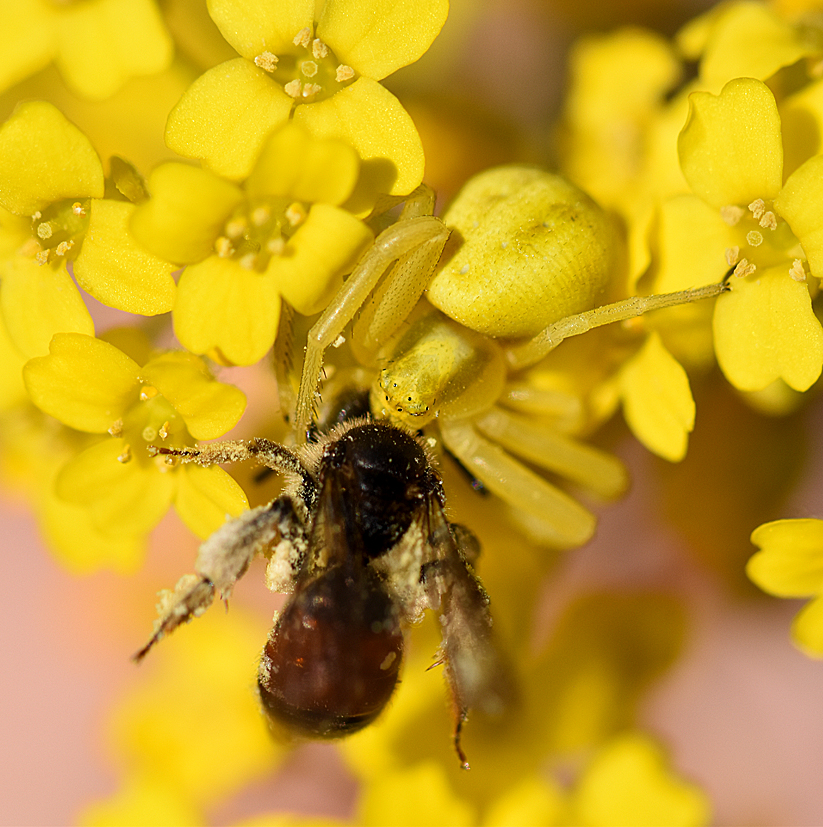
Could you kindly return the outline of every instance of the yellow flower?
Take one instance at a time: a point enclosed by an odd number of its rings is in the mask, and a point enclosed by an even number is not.
[[[816,519],[783,519],[761,525],[751,534],[751,541],[761,549],[749,560],[746,570],[749,578],[766,592],[781,597],[809,597],[813,598],[795,618],[792,628],[792,636],[798,647],[811,656],[823,658],[823,521]]]
[[[182,519],[199,536],[206,537],[223,524],[227,515],[236,516],[247,506],[247,497],[223,469],[192,466],[171,467],[158,458],[149,457],[147,445],[160,442],[178,448],[191,445],[194,439],[215,439],[235,425],[244,410],[245,397],[238,389],[215,381],[199,358],[187,353],[166,353],[152,358],[142,366],[113,345],[83,334],[65,333],[53,337],[49,355],[29,360],[24,369],[24,379],[30,397],[39,408],[74,429],[93,434],[109,433],[111,437],[97,441],[67,462],[56,477],[55,491],[66,502],[86,508],[98,529],[108,533],[137,535],[152,529],[173,502]]]
[[[311,138],[302,127],[289,123],[275,130],[263,146],[258,160],[242,187],[209,171],[172,161],[156,168],[148,180],[152,198],[136,209],[131,226],[135,235],[147,248],[172,261],[189,266],[180,278],[173,316],[175,332],[181,343],[194,353],[212,353],[220,362],[247,365],[258,361],[272,345],[277,331],[282,295],[298,312],[309,315],[322,310],[342,283],[342,276],[372,239],[372,233],[363,222],[338,206],[348,198],[358,180],[359,162],[356,153],[340,140]]]
[[[51,104],[38,101],[21,104],[0,129],[0,237],[2,288],[2,310],[8,332],[17,348],[28,357],[45,354],[54,332],[94,333],[92,321],[65,265],[70,262],[79,285],[104,304],[130,312],[152,315],[171,310],[175,289],[171,265],[146,252],[129,236],[127,224],[135,205],[124,199],[103,198],[105,187],[103,167],[89,140]]]
[[[171,61],[173,52],[171,39],[165,29],[158,9],[153,0],[90,0],[80,3],[57,3],[46,0],[16,0],[3,5],[3,25],[0,29],[0,91],[55,61],[69,88],[81,96],[97,100],[110,96],[132,77],[163,71]]]
[[[226,39],[243,56],[210,69],[193,84],[169,116],[165,138],[170,148],[187,157],[202,159],[211,170],[235,180],[247,177],[265,136],[272,128],[290,118],[319,137],[333,137],[350,142],[364,161],[370,191],[406,195],[422,181],[423,151],[413,123],[397,99],[378,82],[386,76],[418,59],[429,47],[446,20],[449,0],[298,0],[251,5],[243,0],[210,0],[209,12]]]
[[[664,207],[661,255],[665,260],[660,279],[667,289],[714,282],[733,268],[732,291],[719,297],[714,314],[715,353],[725,375],[739,390],[758,391],[780,379],[797,391],[806,391],[819,376],[823,365],[823,331],[811,308],[811,298],[817,291],[817,278],[823,271],[823,155],[808,160],[783,183],[781,123],[774,97],[765,83],[741,77],[726,84],[718,97],[701,91],[690,96],[690,114],[678,142],[682,170],[695,195],[679,197]]]

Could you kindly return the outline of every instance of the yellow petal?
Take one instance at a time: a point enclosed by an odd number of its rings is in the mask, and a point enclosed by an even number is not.
[[[428,0],[422,3],[417,0],[325,0],[317,29],[317,36],[331,47],[340,62],[353,68],[359,74],[378,80],[419,59],[428,49],[441,30],[448,16],[449,6],[448,0]]]
[[[77,94],[93,99],[101,99],[110,96],[132,77],[160,72],[168,66],[173,56],[173,45],[156,4],[150,0],[97,0],[93,2],[72,4],[61,17],[56,28],[59,41],[56,62],[68,84]]]
[[[294,101],[266,73],[243,57],[219,65],[202,74],[189,88],[169,115],[165,135],[168,147],[183,156],[198,159],[215,172],[233,180],[241,180],[249,175],[266,135],[275,127],[288,119]]]
[[[272,345],[277,331],[281,301],[277,279],[246,270],[233,261],[213,256],[189,268],[181,275],[173,318],[175,335],[187,349],[195,353],[205,353],[216,347],[227,362],[238,365],[252,364],[262,358]]]
[[[782,125],[784,156],[784,176],[790,176],[802,163],[823,151],[823,77],[806,84],[793,94],[788,96],[781,102],[780,109]]]
[[[740,390],[760,390],[780,378],[797,391],[806,391],[819,377],[823,363],[823,330],[812,309],[807,285],[796,281],[788,274],[789,262],[784,266],[758,270],[750,277],[732,280],[732,291],[718,297],[713,322],[716,355],[720,366],[729,381]]]
[[[6,326],[0,313],[0,413],[16,407],[28,398],[22,378],[22,370],[25,359],[15,347],[7,331]]]
[[[252,173],[245,184],[250,197],[284,197],[309,203],[341,204],[350,196],[357,181],[359,170],[359,159],[356,152],[341,140],[313,138],[304,128],[290,122],[275,130],[265,143]]]
[[[792,625],[792,637],[797,646],[811,657],[823,658],[823,597],[819,597],[806,605],[796,617]]]
[[[174,301],[176,286],[172,276],[173,266],[168,262],[154,256],[134,240],[128,229],[129,221],[136,208],[129,202],[100,199],[91,203],[88,229],[85,234],[80,254],[74,263],[74,273],[79,285],[103,304],[131,313],[143,315],[154,315],[171,311]]]
[[[738,78],[726,84],[718,97],[707,92],[696,92],[689,96],[690,107],[688,119],[678,139],[678,151],[683,174],[695,193],[712,206],[718,208],[732,204],[746,206],[757,198],[767,200],[776,197],[782,183],[782,151],[780,119],[772,92],[762,82],[746,78]]]
[[[198,262],[214,253],[214,245],[227,218],[244,197],[240,188],[208,171],[185,164],[172,162],[159,165],[151,174],[148,183],[151,198],[137,207],[131,219],[130,230],[141,244],[162,258],[182,264]]]
[[[780,597],[802,597],[823,593],[823,521],[815,519],[783,519],[760,525],[751,535],[751,542],[761,549],[747,562],[746,571],[749,578],[763,590]]]
[[[823,277],[823,156],[819,155],[810,159],[791,175],[775,201],[775,207],[779,215],[787,221],[793,232],[802,245],[812,272],[818,278]]]
[[[726,250],[738,243],[739,233],[723,221],[718,211],[696,196],[684,195],[667,200],[660,206],[659,239],[659,274],[655,283],[655,291],[660,293],[676,291],[717,282],[721,280],[730,267],[725,256]]]
[[[251,3],[246,0],[208,0],[208,12],[225,38],[239,54],[251,61],[266,50],[277,56],[295,53],[294,38],[305,27],[312,28],[315,5],[314,0],[271,0]]]
[[[758,2],[739,2],[729,4],[712,21],[700,66],[700,87],[713,91],[719,90],[729,78],[752,78],[765,81],[781,68],[793,64],[807,55],[819,53],[819,47],[803,28],[793,24],[766,5]]]
[[[52,58],[56,47],[55,24],[57,16],[49,5],[36,0],[18,0],[18,2],[4,4],[3,12],[3,24],[0,28],[0,91],[4,91],[14,84],[48,65]]]
[[[709,798],[695,785],[680,779],[668,767],[661,749],[647,736],[640,733],[628,733],[615,739],[600,750],[584,774],[575,792],[575,813],[573,823],[599,827],[622,824],[637,827],[663,825],[670,827],[698,827],[709,823],[711,815]]]
[[[104,433],[122,416],[128,406],[136,400],[139,383],[139,365],[112,345],[94,337],[75,333],[56,334],[51,342],[49,355],[30,360],[23,369],[24,380],[32,401],[42,410],[75,429],[95,433]]]
[[[122,455],[126,446],[123,439],[107,438],[82,452],[64,465],[56,479],[56,491],[58,496],[70,503],[83,506],[87,509],[95,526],[101,531],[119,534],[141,534],[153,529],[166,512],[173,496],[175,481],[175,472],[149,463],[144,463],[135,458],[127,462],[119,462],[118,457]]]
[[[635,435],[649,450],[670,461],[679,461],[686,455],[688,435],[694,428],[695,408],[686,372],[664,347],[657,333],[652,333],[639,353],[626,363],[621,373],[620,381],[626,420]]]
[[[187,465],[178,469],[178,485],[174,503],[175,508],[183,521],[200,538],[205,539],[223,525],[227,519],[239,516],[248,506],[248,500],[243,490],[227,472],[218,467],[203,468],[193,465]]]
[[[283,298],[303,315],[311,315],[324,309],[342,284],[342,275],[350,270],[361,254],[373,240],[373,233],[364,223],[344,210],[323,204],[314,204],[305,221],[286,246],[283,255],[273,258],[267,272],[275,277]]]
[[[0,293],[3,315],[10,338],[21,353],[29,358],[47,354],[52,337],[58,332],[75,332],[94,336],[94,324],[73,281],[63,267],[56,268],[50,265],[38,265],[35,260],[15,254],[2,269],[2,287]]]
[[[304,126],[317,137],[342,139],[354,147],[362,161],[360,181],[355,194],[365,203],[369,195],[373,198],[377,193],[408,194],[422,181],[424,162],[423,148],[411,118],[396,98],[378,83],[368,78],[362,77],[324,101],[296,107],[293,121]],[[358,211],[363,204],[351,205],[351,211]]]
[[[87,137],[51,104],[43,101],[21,103],[0,129],[0,205],[17,214],[30,215],[56,201],[66,198],[102,197],[104,190],[103,168],[99,158]]]
[[[39,514],[40,524],[53,556],[72,574],[90,574],[104,569],[126,575],[136,573],[144,558],[146,543],[145,535],[113,534],[100,531],[93,523],[87,509],[68,503],[56,496],[52,491],[44,497]]]
[[[246,395],[236,387],[216,381],[207,369],[202,359],[189,353],[177,352],[165,354],[149,361],[141,370],[141,376],[151,385],[155,387],[182,416],[190,433],[198,440],[214,439],[221,436],[237,424],[245,409]]]

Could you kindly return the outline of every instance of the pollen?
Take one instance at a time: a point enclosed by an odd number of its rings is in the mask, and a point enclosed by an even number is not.
[[[355,75],[353,68],[344,64],[340,64],[336,70],[335,79],[339,84],[352,79]]]
[[[169,434],[169,429],[170,423],[167,421],[165,421],[158,431],[158,435],[161,440],[166,440]]]
[[[225,232],[229,239],[236,240],[242,237],[246,231],[248,226],[244,217],[236,217],[228,221],[225,226]]]
[[[252,224],[256,227],[261,227],[267,223],[271,218],[271,211],[269,207],[265,205],[259,205],[253,209],[250,216]]]
[[[792,279],[799,282],[804,282],[806,279],[806,275],[802,260],[798,259],[794,259],[791,267],[789,273]]]
[[[734,226],[738,223],[745,213],[745,211],[740,207],[736,205],[728,205],[720,208],[720,213],[722,220],[729,226]]]
[[[284,91],[291,97],[296,99],[301,97],[302,87],[301,80],[295,79],[284,85]]]
[[[298,202],[294,202],[285,210],[285,216],[290,226],[295,227],[302,223],[307,218],[307,213],[304,206]]]
[[[148,385],[141,389],[140,396],[140,401],[147,401],[152,399],[158,395],[158,390],[152,386]]]
[[[46,264],[49,260],[49,250],[39,250],[34,257],[37,263],[42,266]]]
[[[312,41],[312,33],[310,27],[305,27],[299,31],[293,40],[294,45],[298,46],[302,46],[307,49]]]
[[[74,246],[74,240],[69,240],[60,242],[55,249],[58,256],[65,256]]]
[[[749,263],[747,259],[743,258],[738,263],[735,268],[733,275],[739,278],[745,277],[754,273],[756,269],[756,265],[752,263]]]
[[[739,246],[732,246],[734,247],[727,248],[725,252],[725,256],[726,262],[729,267],[736,265],[739,259],[739,254],[740,250]]]
[[[280,236],[271,238],[267,241],[266,246],[267,251],[272,255],[281,255],[285,247],[285,240]]]
[[[224,236],[220,236],[215,241],[215,250],[218,256],[222,258],[230,258],[234,251],[234,247],[229,239]]]
[[[777,227],[777,220],[773,211],[766,211],[759,220],[759,224],[763,229],[775,230]]]
[[[320,60],[328,56],[330,51],[328,46],[320,39],[317,38],[312,41],[312,49],[311,47],[312,54],[315,59]]]
[[[117,461],[124,464],[129,462],[132,458],[130,445],[126,444],[121,454],[117,456]]]
[[[82,217],[86,215],[86,210],[80,202],[76,202],[71,205],[71,210],[74,215]]]
[[[307,99],[312,98],[318,94],[322,91],[322,87],[320,85],[311,83],[307,83],[303,85],[302,93],[302,97]]]
[[[753,247],[759,247],[763,242],[763,235],[758,231],[754,230],[747,233],[746,238],[749,245]]]
[[[764,214],[766,212],[765,207],[765,202],[761,199],[756,199],[748,205],[748,208],[751,212],[755,220],[759,220]]]
[[[122,435],[124,423],[122,418],[118,418],[112,425],[108,430],[108,432],[111,436],[116,437]]]
[[[257,262],[257,257],[255,253],[249,252],[244,255],[240,258],[238,263],[242,268],[250,271],[254,270]]]
[[[253,62],[260,68],[267,72],[272,73],[276,70],[279,59],[276,55],[268,51],[265,51],[255,57]]]

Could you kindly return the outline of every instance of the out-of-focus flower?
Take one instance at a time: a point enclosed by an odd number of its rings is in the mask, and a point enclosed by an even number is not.
[[[55,61],[67,84],[80,96],[97,100],[108,97],[133,77],[160,72],[168,66],[173,56],[173,46],[154,0],[90,0],[80,3],[57,3],[46,0],[18,0],[3,7],[3,27],[0,31],[0,91]]]
[[[94,333],[93,323],[65,265],[70,261],[79,285],[104,304],[134,313],[152,315],[169,311],[173,305],[175,289],[171,265],[142,249],[129,235],[127,225],[135,205],[118,191],[119,198],[104,198],[106,184],[102,164],[87,138],[50,103],[38,101],[21,104],[0,129],[0,231],[2,290],[0,300],[7,329],[17,348],[27,356],[44,355],[54,332]]]
[[[180,279],[173,317],[176,336],[193,353],[211,352],[221,362],[244,365],[259,361],[273,343],[278,328],[281,296],[299,312],[308,315],[322,310],[342,283],[342,275],[374,237],[366,225],[339,206],[349,197],[357,181],[360,167],[356,152],[340,140],[314,138],[296,124],[286,124],[275,131],[265,143],[256,164],[242,187],[209,171],[174,162],[161,165],[149,176],[151,199],[137,208],[131,223],[134,234],[148,249],[176,263],[189,265]]]
[[[796,617],[792,626],[792,636],[796,644],[809,655],[823,658],[823,521],[816,519],[783,519],[761,525],[751,534],[751,541],[761,549],[749,560],[746,570],[749,578],[765,591],[779,597],[813,597]]]
[[[66,333],[54,335],[48,356],[32,359],[24,367],[24,379],[31,399],[42,410],[80,432],[111,435],[90,445],[62,466],[55,483],[57,496],[69,503],[86,508],[94,524],[103,532],[136,535],[150,530],[161,519],[172,502],[185,523],[199,536],[206,537],[224,523],[227,515],[237,516],[248,504],[244,493],[228,474],[218,467],[170,466],[159,457],[150,457],[146,446],[155,442],[178,449],[192,444],[194,438],[211,439],[220,436],[236,424],[244,409],[245,397],[238,389],[215,381],[200,358],[186,353],[166,353],[147,360],[142,366],[113,345],[83,334]]]
[[[170,115],[166,132],[167,145],[184,156],[201,159],[214,172],[235,180],[247,177],[268,131],[290,118],[317,136],[343,139],[353,146],[364,162],[368,191],[407,194],[422,181],[424,157],[420,141],[411,119],[396,98],[378,83],[384,77],[416,60],[427,50],[445,22],[449,0],[404,0],[388,3],[381,0],[327,0],[323,3],[307,0],[285,3],[272,2],[251,6],[242,0],[211,0],[208,11],[227,40],[243,56],[206,71],[185,94]]]

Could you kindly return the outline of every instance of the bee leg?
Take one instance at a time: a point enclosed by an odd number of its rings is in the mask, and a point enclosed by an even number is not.
[[[197,556],[194,574],[185,575],[178,583],[174,591],[161,591],[154,632],[148,643],[132,657],[138,663],[157,642],[180,625],[203,614],[218,594],[224,599],[228,598],[235,583],[246,571],[255,555],[270,548],[283,549],[286,554],[298,554],[302,526],[297,519],[291,499],[281,498],[270,504],[250,510],[227,522],[202,544]],[[285,538],[292,542],[280,543]]]

